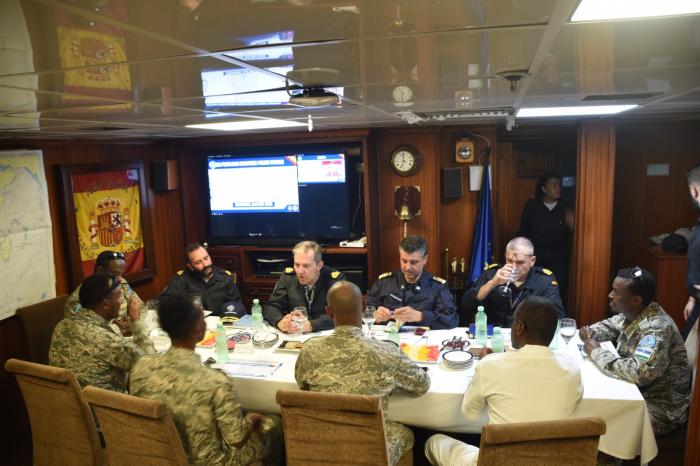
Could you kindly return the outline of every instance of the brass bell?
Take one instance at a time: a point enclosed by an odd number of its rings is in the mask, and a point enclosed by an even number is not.
[[[400,211],[398,217],[400,220],[407,221],[412,219],[413,217],[410,212],[409,210],[409,206],[406,204],[402,204],[400,207]]]

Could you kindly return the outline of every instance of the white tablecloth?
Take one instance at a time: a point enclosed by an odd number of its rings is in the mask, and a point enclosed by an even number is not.
[[[600,416],[606,421],[606,434],[600,438],[599,450],[621,459],[631,459],[640,454],[642,464],[647,463],[657,455],[657,448],[645,402],[636,385],[604,376],[590,360],[583,358],[578,350],[577,341],[573,340],[566,348],[561,342],[559,351],[567,351],[580,362],[584,389],[583,397],[575,413],[575,417]],[[474,373],[473,367],[466,370],[452,370],[440,364],[426,364],[431,380],[431,387],[428,393],[419,398],[397,393],[391,396],[388,418],[409,425],[437,431],[479,433],[487,420],[486,414],[478,421],[469,421],[463,418],[460,410],[462,397]],[[277,389],[298,389],[293,373],[297,354],[280,352],[272,348],[261,350],[257,348],[253,354],[237,355],[233,352],[231,359],[274,361],[281,362],[282,366],[265,380],[235,377],[237,390],[242,406],[249,410],[279,413],[279,407],[274,400]],[[464,328],[426,332],[429,344],[437,344],[455,335],[466,336]],[[401,333],[402,340],[412,344],[420,338],[412,334]],[[214,350],[197,348],[202,360],[214,355]],[[290,339],[287,335],[280,339]],[[506,342],[509,336],[506,332]]]

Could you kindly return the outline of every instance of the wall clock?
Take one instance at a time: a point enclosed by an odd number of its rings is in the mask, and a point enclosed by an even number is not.
[[[403,145],[396,148],[392,153],[390,159],[390,166],[395,173],[400,176],[410,176],[416,173],[419,169],[421,165],[421,156],[417,149],[408,145]]]

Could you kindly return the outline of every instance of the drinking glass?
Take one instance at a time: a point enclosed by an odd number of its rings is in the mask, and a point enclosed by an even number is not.
[[[367,335],[370,335],[371,327],[375,320],[376,307],[368,305],[364,309],[363,313],[362,318],[363,323],[367,326]]]
[[[560,320],[560,334],[564,340],[566,346],[574,336],[576,334],[577,328],[575,320],[570,318],[565,318]]]
[[[294,327],[290,333],[303,333],[303,328],[304,324],[308,321],[308,313],[306,308],[301,306],[297,306],[292,311],[292,315],[291,319]]]
[[[512,297],[512,290],[510,285],[517,277],[517,270],[515,265],[511,263],[510,268],[510,272],[508,275],[508,279],[505,285],[501,285],[497,288],[497,292],[504,297]],[[518,260],[517,255],[514,260],[516,261]]]

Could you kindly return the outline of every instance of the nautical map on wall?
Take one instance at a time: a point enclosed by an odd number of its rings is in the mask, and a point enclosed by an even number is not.
[[[18,308],[55,297],[55,274],[51,220],[48,203],[48,193],[41,151],[1,151],[0,156],[0,320],[13,315]]]

